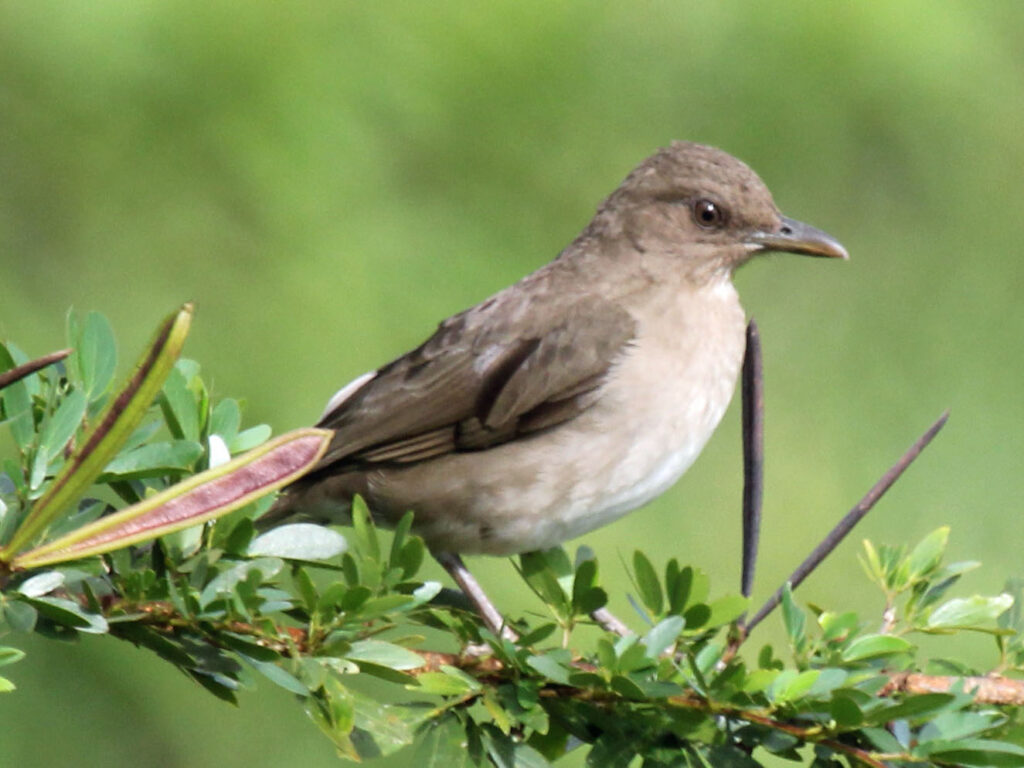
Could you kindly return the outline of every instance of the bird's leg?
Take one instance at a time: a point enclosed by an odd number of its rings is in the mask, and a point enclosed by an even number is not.
[[[478,582],[465,565],[460,556],[454,553],[446,552],[434,553],[434,557],[450,575],[479,613],[488,629],[496,636],[513,641],[518,640],[518,635],[510,628]]]
[[[450,575],[482,618],[488,629],[497,636],[513,641],[518,640],[518,635],[508,626],[503,617],[486,594],[479,583],[467,568],[459,555],[447,552],[434,553],[435,558]],[[606,631],[622,636],[632,634],[632,630],[607,609],[602,607],[591,612],[591,618]]]

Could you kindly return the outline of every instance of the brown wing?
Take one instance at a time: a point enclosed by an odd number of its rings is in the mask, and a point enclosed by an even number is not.
[[[375,376],[321,420],[319,426],[334,429],[337,434],[315,474],[368,463],[420,461],[450,452],[483,449],[570,419],[595,402],[603,377],[634,335],[634,321],[624,309],[599,298],[576,298],[560,307],[550,291],[507,291],[447,321],[423,345],[379,370]]]

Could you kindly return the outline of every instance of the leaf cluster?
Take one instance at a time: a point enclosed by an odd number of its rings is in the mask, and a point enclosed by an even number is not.
[[[940,528],[911,549],[865,544],[862,563],[881,594],[879,617],[799,604],[787,587],[781,611],[789,648],[749,651],[743,625],[747,598],[713,592],[707,573],[673,559],[659,566],[638,550],[629,564],[636,631],[619,636],[595,629],[590,615],[608,603],[597,558],[583,547],[572,558],[561,548],[523,555],[516,569],[536,598],[535,611],[512,620],[518,640],[495,637],[440,584],[419,577],[426,551],[407,514],[393,533],[381,533],[359,499],[345,533],[301,523],[257,535],[254,521],[270,504],[256,493],[133,539],[120,527],[105,528],[113,543],[86,546],[82,530],[141,507],[135,521],[190,498],[189,482],[218,483],[244,476],[268,444],[268,427],[242,428],[240,401],[214,398],[196,363],[174,358],[147,399],[133,405],[136,422],[95,469],[79,496],[12,547],[72,464],[85,465],[95,429],[124,391],[112,389],[116,358],[111,330],[97,314],[68,323],[72,357],[0,389],[0,417],[14,445],[0,473],[0,639],[11,644],[25,631],[68,640],[81,632],[111,635],[152,651],[228,703],[262,679],[293,693],[312,721],[346,759],[365,760],[406,749],[410,764],[539,768],[575,749],[586,749],[588,766],[704,766],[757,766],[769,754],[818,766],[913,765],[1024,766],[1019,709],[978,697],[979,674],[996,673],[1010,680],[1024,671],[1019,583],[997,596],[950,596],[975,563],[943,564],[949,531]],[[926,658],[915,641],[919,636],[980,632],[994,638],[997,653],[991,670],[974,670],[961,660]],[[894,685],[912,674],[944,675],[941,691]],[[11,344],[0,346],[0,372],[24,364],[28,358]],[[0,667],[22,660],[22,650],[0,645]],[[0,677],[0,691],[13,691],[12,681]],[[170,502],[144,506],[170,492]]]

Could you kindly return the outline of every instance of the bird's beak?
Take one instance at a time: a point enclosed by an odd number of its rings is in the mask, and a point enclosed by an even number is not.
[[[778,231],[772,232],[756,231],[746,239],[747,246],[754,252],[772,251],[787,252],[822,257],[849,259],[848,252],[835,238],[821,230],[799,221],[782,216],[782,225]]]

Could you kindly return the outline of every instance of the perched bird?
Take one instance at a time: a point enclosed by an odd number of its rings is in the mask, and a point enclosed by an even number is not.
[[[746,318],[731,280],[734,270],[761,253],[779,251],[846,259],[846,250],[829,234],[781,215],[764,183],[748,166],[718,148],[677,141],[643,161],[600,206],[581,234],[553,261],[477,305],[445,320],[423,345],[343,387],[330,401],[318,425],[335,431],[329,448],[316,468],[291,486],[260,523],[261,527],[292,521],[344,522],[353,494],[363,495],[377,520],[393,524],[409,509],[414,511],[414,529],[472,598],[476,586],[457,555],[480,553],[506,555],[551,547],[610,522],[661,494],[693,463],[723,416],[733,393],[744,353]],[[490,606],[479,606],[494,630],[501,619]]]

